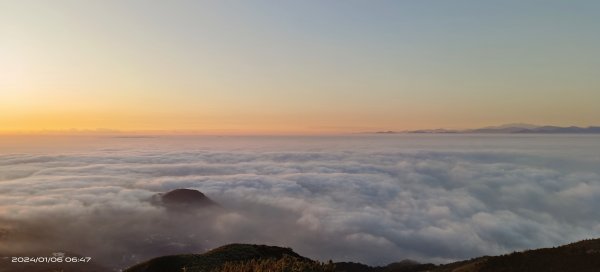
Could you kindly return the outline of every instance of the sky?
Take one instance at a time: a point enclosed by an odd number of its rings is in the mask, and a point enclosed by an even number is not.
[[[600,118],[600,55],[597,51],[600,46],[600,1],[218,1],[0,1],[0,133],[75,130],[169,131],[182,132],[248,134],[329,133],[436,128],[467,128],[515,122],[560,125],[597,125]]]

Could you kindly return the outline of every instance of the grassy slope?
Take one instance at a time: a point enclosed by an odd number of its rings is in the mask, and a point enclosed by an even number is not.
[[[182,272],[184,269],[189,272],[200,271],[210,271],[227,262],[235,262],[246,261],[254,259],[266,259],[264,258],[279,259],[288,256],[304,260],[310,260],[299,255],[288,248],[261,245],[231,244],[207,252],[203,254],[195,254],[167,256],[155,258],[127,269],[123,272]]]
[[[505,272],[546,271],[550,272],[554,271],[559,272],[573,271],[584,272],[600,271],[600,239],[594,239],[592,240],[586,240],[554,248],[546,248],[513,253],[499,256],[476,258],[468,261],[464,261],[440,266],[432,271],[439,272]]]

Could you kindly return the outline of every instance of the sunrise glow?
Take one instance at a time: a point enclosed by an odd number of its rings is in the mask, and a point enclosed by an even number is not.
[[[48,131],[103,130],[253,134],[340,133],[380,130],[401,130],[435,128],[463,128],[515,122],[562,125],[594,125],[600,116],[599,77],[593,72],[600,69],[599,54],[600,38],[595,34],[600,23],[594,13],[598,6],[596,2],[582,1],[568,5],[579,12],[560,12],[567,4],[555,0],[543,5],[506,0],[492,5],[469,0],[431,5],[418,1],[389,2],[379,5],[357,1],[322,4],[318,1],[300,2],[206,2],[184,2],[174,5],[158,1],[96,1],[92,3],[73,1],[1,1],[0,6],[0,133]]]

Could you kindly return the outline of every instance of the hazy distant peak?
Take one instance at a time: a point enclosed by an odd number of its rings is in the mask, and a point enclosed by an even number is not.
[[[514,128],[534,129],[540,127],[541,126],[531,124],[523,123],[507,123],[509,124],[498,125],[500,126],[496,126],[484,127],[487,128],[491,129],[493,128],[497,129]]]

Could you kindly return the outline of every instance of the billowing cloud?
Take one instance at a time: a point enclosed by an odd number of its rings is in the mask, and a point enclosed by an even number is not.
[[[545,146],[520,149],[504,138],[504,146],[443,148],[435,139],[416,148],[398,148],[387,137],[382,143],[372,144],[378,138],[359,137],[333,144],[331,139],[297,138],[283,144],[270,145],[265,139],[249,139],[248,143],[208,148],[192,148],[185,144],[166,144],[154,139],[118,139],[113,141],[137,141],[133,147],[128,148],[123,144],[114,149],[93,149],[62,153],[58,150],[47,154],[5,154],[0,156],[0,251],[65,250],[91,256],[113,267],[121,267],[152,256],[188,252],[198,252],[227,243],[246,242],[290,246],[303,255],[323,260],[329,259],[359,261],[371,264],[382,264],[406,258],[439,262],[560,244],[600,235],[600,174],[595,167],[599,159],[591,154],[599,149],[595,143],[579,150],[566,145],[548,151]],[[147,201],[155,193],[168,191],[177,188],[196,188],[221,204],[221,208],[185,213],[172,213]]]

